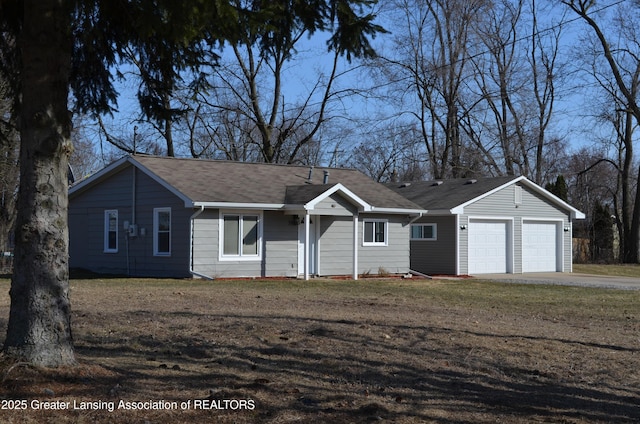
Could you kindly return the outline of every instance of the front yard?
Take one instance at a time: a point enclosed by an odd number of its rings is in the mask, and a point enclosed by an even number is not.
[[[0,394],[0,421],[7,423],[180,423],[211,422],[234,423],[346,422],[445,423],[628,423],[640,421],[640,292],[553,286],[502,284],[467,281],[410,280],[312,281],[215,281],[95,279],[72,281],[73,321],[79,368],[52,372],[2,362]],[[4,337],[9,311],[8,280],[0,280],[0,343]],[[64,410],[47,411],[44,407],[69,406]]]

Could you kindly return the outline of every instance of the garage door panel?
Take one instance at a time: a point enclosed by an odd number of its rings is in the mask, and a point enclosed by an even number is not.
[[[484,221],[472,220],[469,225],[469,274],[496,273],[507,273],[507,247],[508,243],[507,234],[507,222],[501,221]]]
[[[558,246],[558,239],[559,235],[557,222],[523,222],[522,235],[522,254],[523,258],[522,263],[523,272],[553,272],[558,271],[558,257],[559,253]]]

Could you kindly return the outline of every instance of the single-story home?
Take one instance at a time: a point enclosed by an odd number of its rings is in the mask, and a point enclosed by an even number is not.
[[[524,177],[506,176],[493,178],[461,179],[399,183],[388,183],[388,187],[427,210],[423,216],[412,223],[410,237],[410,268],[423,274],[470,275],[489,273],[572,272],[572,228],[574,220],[586,218],[584,214],[548,191]]]
[[[403,274],[409,272],[409,231],[411,221],[420,217],[424,210],[413,202],[355,170],[146,156],[126,156],[71,187],[69,193],[70,266],[97,272],[159,277],[308,277],[316,275],[349,275],[355,278],[363,274]]]

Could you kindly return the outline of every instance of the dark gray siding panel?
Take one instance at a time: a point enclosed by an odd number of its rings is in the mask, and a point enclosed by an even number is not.
[[[138,172],[136,178],[136,214],[135,221],[140,229],[145,229],[146,234],[131,239],[130,244],[132,274],[144,276],[161,276],[166,275],[174,277],[189,277],[189,238],[190,216],[195,212],[191,209],[187,209],[182,201],[143,173]],[[153,220],[154,208],[162,208],[171,207],[171,253],[170,257],[154,256],[153,251]]]
[[[94,272],[128,274],[135,276],[189,277],[189,218],[193,211],[186,208],[181,200],[141,172],[135,172],[135,216],[133,216],[134,182],[132,167],[113,175],[94,187],[75,196],[70,200],[69,213],[71,266],[90,270]],[[153,209],[159,207],[171,207],[171,255],[167,257],[158,257],[153,255]],[[108,209],[118,209],[118,226],[119,248],[117,253],[104,253],[104,212]],[[127,237],[123,228],[124,221],[137,224],[139,229],[138,237]]]
[[[429,275],[434,275],[438,274],[449,275],[454,275],[457,273],[456,266],[456,216],[430,216],[419,219],[415,224],[426,223],[432,223],[437,225],[437,240],[413,240],[410,242],[411,250],[411,269]]]

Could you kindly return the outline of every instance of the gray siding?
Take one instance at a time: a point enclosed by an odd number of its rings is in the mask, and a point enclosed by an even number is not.
[[[353,271],[353,217],[338,217],[322,216],[320,223],[319,252],[320,261],[319,268],[319,275],[352,275]]]
[[[411,259],[410,262],[411,269],[429,275],[443,274],[446,275],[454,275],[457,273],[456,266],[456,216],[426,216],[413,224],[430,223],[437,225],[437,240],[410,240]]]
[[[265,244],[264,255],[266,276],[277,276],[296,277],[298,273],[298,226],[290,224],[292,217],[276,211],[269,211],[265,213],[265,228],[264,232]]]
[[[519,185],[522,189],[522,204],[515,205],[515,185],[510,185],[464,208],[464,214],[460,218],[460,225],[469,225],[469,219],[475,217],[494,217],[513,218],[513,273],[522,273],[522,222],[529,220],[539,220],[560,221],[563,228],[571,226],[568,212],[563,210],[545,198],[533,191],[523,186]],[[571,232],[562,232],[563,260],[562,271],[571,271],[572,256],[571,251],[572,247]],[[468,273],[468,240],[466,231],[460,231],[460,273],[464,274]]]
[[[337,194],[333,194],[317,204],[312,212],[315,215],[349,216],[351,217],[356,212],[356,208],[349,202],[341,196]]]
[[[70,252],[70,266],[105,273],[129,274],[136,276],[152,276],[189,277],[188,266],[189,243],[188,234],[190,210],[186,210],[182,201],[141,172],[136,172],[135,197],[135,218],[133,214],[133,173],[131,167],[114,175],[92,189],[74,196],[70,203],[69,214]],[[153,209],[158,207],[171,207],[171,255],[167,257],[153,256]],[[119,248],[117,253],[104,253],[104,211],[110,209],[118,209],[118,242]],[[131,238],[126,235],[123,227],[124,221],[134,222],[147,233]]]
[[[205,210],[193,220],[193,247],[190,243],[192,216],[199,211],[185,207],[183,201],[142,172],[135,170],[135,188],[133,166],[112,175],[89,189],[72,195],[69,208],[70,246],[70,266],[103,273],[128,274],[135,276],[191,277],[190,268],[202,275],[213,277],[250,277],[273,276],[294,277],[298,275],[298,226],[292,224],[292,217],[279,211],[263,211],[262,218],[261,258],[257,260],[221,260],[219,253],[219,210]],[[409,226],[405,225],[406,215],[385,215],[372,214],[360,216],[358,224],[358,272],[376,274],[383,270],[390,273],[406,273],[409,269]],[[356,208],[337,193],[316,205],[320,226],[318,230],[319,274],[324,275],[350,275],[353,271],[353,217]],[[166,257],[153,255],[153,211],[159,207],[171,208],[171,255]],[[363,219],[388,219],[388,246],[363,246]],[[118,252],[104,253],[104,211],[113,209],[118,210]],[[123,228],[124,221],[137,224],[139,232],[137,237],[128,237]]]
[[[359,261],[358,268],[360,274],[366,273],[377,274],[381,271],[397,274],[402,273],[407,273],[409,269],[410,248],[409,243],[409,231],[410,227],[406,224],[407,219],[406,215],[395,215],[383,216],[371,214],[372,215],[360,215],[358,227],[359,235],[358,234],[359,250],[358,257]],[[388,219],[388,246],[363,246],[363,221],[368,218],[375,219]]]
[[[298,259],[297,254],[297,235],[298,227],[290,223],[291,217],[275,211],[264,211],[262,218],[262,252],[261,259],[255,260],[221,260],[219,253],[219,210],[207,210],[194,219],[194,238],[193,259],[194,271],[213,278],[236,277],[255,277],[272,276],[293,277],[297,276]]]

